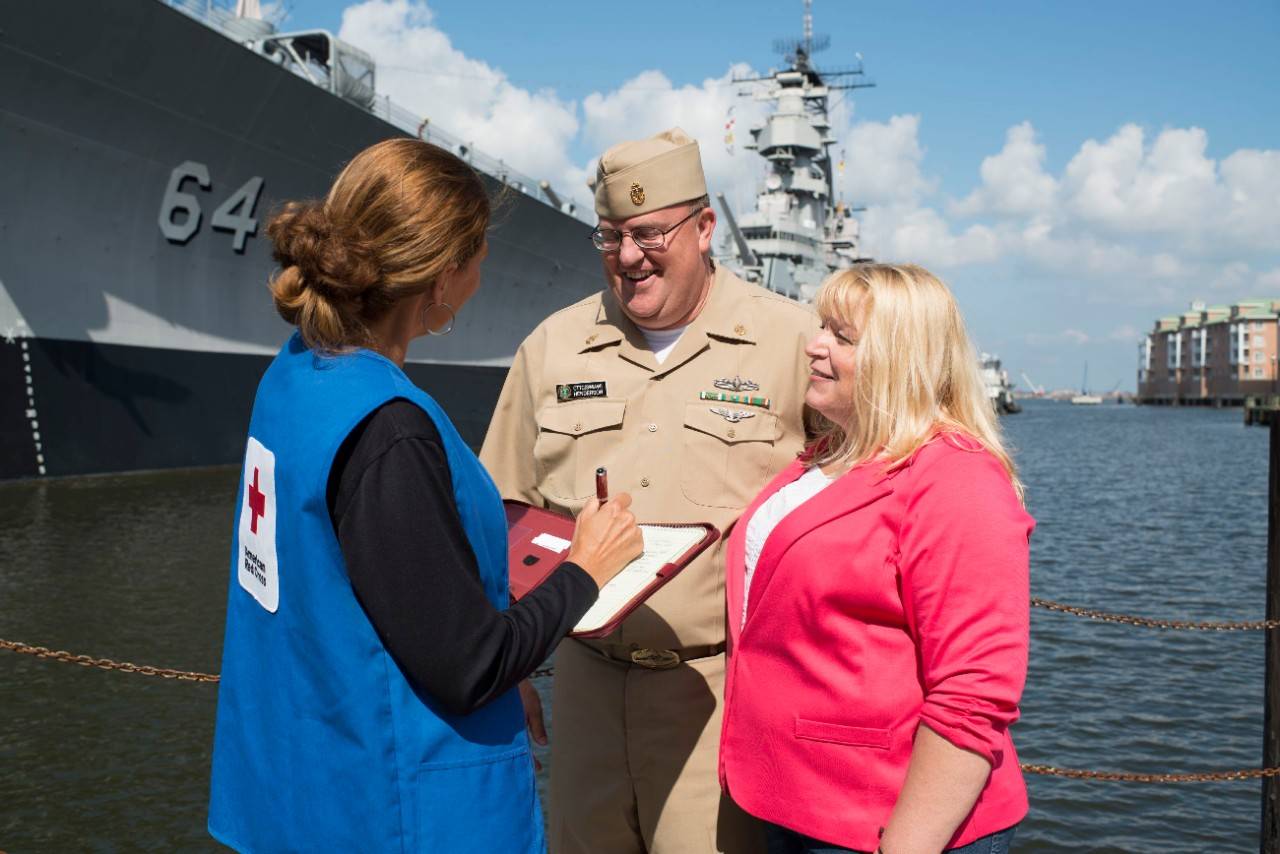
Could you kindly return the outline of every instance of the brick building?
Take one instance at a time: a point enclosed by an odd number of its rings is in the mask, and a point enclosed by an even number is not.
[[[1158,318],[1153,329],[1139,345],[1137,402],[1149,404],[1235,406],[1242,405],[1246,396],[1277,393],[1277,348],[1280,343],[1280,299],[1245,300],[1233,305],[1206,306],[1195,302],[1187,312]]]

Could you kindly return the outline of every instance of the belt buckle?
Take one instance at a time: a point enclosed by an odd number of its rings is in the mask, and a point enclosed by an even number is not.
[[[634,664],[651,669],[669,669],[680,665],[680,656],[673,650],[641,648],[630,651],[630,659]]]

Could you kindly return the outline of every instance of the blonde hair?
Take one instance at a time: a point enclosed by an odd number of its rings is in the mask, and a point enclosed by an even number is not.
[[[823,285],[815,302],[820,317],[858,330],[852,415],[846,426],[820,418],[818,436],[806,452],[818,466],[836,462],[854,466],[874,459],[885,463],[887,472],[902,467],[927,442],[946,439],[964,448],[961,437],[970,437],[1000,461],[1021,501],[1024,491],[1012,460],[1003,443],[998,418],[986,392],[977,358],[952,294],[940,280],[920,266],[873,264],[835,273]]]
[[[357,154],[338,176],[324,201],[288,201],[266,228],[281,268],[268,282],[278,314],[298,328],[308,346],[323,352],[333,352],[372,344],[369,327],[401,300],[428,291],[442,272],[465,265],[481,250],[491,214],[490,200],[477,173],[462,160],[441,148],[419,140],[399,138],[380,142]]]

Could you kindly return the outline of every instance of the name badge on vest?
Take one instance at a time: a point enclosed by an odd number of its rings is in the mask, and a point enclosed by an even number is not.
[[[276,495],[274,471],[275,454],[250,435],[246,452],[243,482],[245,493],[239,525],[238,583],[268,612],[274,613],[278,610],[279,596],[278,565],[276,543]]]
[[[607,393],[605,381],[594,381],[566,384],[557,384],[556,389],[556,397],[559,402],[563,402],[585,398],[606,397]]]

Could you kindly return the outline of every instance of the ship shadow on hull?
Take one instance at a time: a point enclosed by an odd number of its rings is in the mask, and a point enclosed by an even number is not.
[[[23,478],[39,475],[37,454],[42,455],[48,476],[234,464],[241,460],[257,384],[273,357],[150,348],[31,338],[24,352],[17,343],[0,346],[0,389],[6,402],[0,420],[0,479]],[[410,378],[441,404],[471,448],[481,446],[507,368],[409,363],[405,369]],[[29,417],[24,365],[30,365],[35,417]]]

